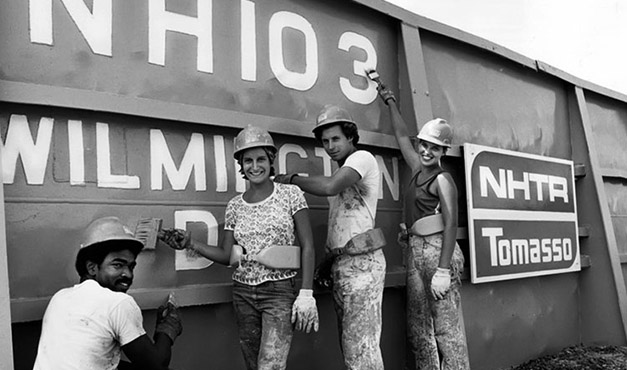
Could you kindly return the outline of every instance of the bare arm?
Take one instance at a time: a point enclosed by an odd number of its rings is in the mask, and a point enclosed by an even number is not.
[[[315,260],[315,253],[313,241],[313,233],[312,233],[308,209],[301,209],[294,215],[294,219],[299,241],[301,245],[301,256],[302,282],[301,289],[312,289],[313,283],[313,275]]]
[[[306,177],[296,176],[292,178],[292,183],[298,186],[307,193],[319,196],[334,196],[354,184],[361,179],[361,175],[355,170],[349,167],[342,167],[331,176],[314,176]]]
[[[387,102],[394,132],[400,149],[404,159],[411,168],[412,172],[416,172],[421,165],[419,155],[416,151],[410,139],[406,125],[394,100],[388,100]]]
[[[171,357],[171,347],[173,344],[172,340],[166,335],[162,333],[156,333],[155,338],[155,343],[152,342],[146,334],[141,336],[122,347],[124,353],[136,368],[160,370],[167,370]]]
[[[442,213],[444,220],[443,243],[439,263],[439,267],[449,269],[452,256],[455,247],[458,222],[457,188],[450,174],[446,173],[438,175],[435,182],[437,191],[439,196]]]
[[[206,258],[224,265],[229,265],[230,256],[232,247],[235,242],[234,236],[232,230],[225,230],[222,242],[220,246],[213,246],[192,239],[189,248],[195,251]]]

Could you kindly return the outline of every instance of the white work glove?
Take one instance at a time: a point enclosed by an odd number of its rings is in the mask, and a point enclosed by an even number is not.
[[[450,270],[448,269],[438,267],[435,273],[432,278],[431,285],[431,290],[433,295],[436,300],[444,298],[451,284]]]
[[[291,320],[292,324],[296,323],[296,329],[302,331],[309,333],[312,328],[317,332],[319,327],[319,318],[315,300],[312,289],[301,289],[298,296],[293,304]]]

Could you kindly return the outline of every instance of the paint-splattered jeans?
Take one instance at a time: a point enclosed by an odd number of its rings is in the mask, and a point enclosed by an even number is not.
[[[460,319],[461,289],[461,273],[463,269],[464,257],[458,245],[456,245],[451,261],[451,286],[444,299],[435,300],[431,293],[431,280],[438,266],[442,242],[442,233],[424,237],[411,235],[409,240],[407,282],[407,323],[410,346],[415,357],[416,369],[423,370],[466,370],[470,368],[467,347],[464,333]]]
[[[382,322],[382,303],[386,266],[386,261],[383,253],[380,249],[370,253],[354,256],[343,255],[336,258],[332,268],[334,284],[333,293],[342,350],[347,370],[384,370],[380,346],[380,342]]]
[[[291,322],[291,310],[296,297],[294,278],[272,282],[266,282],[256,286],[251,286],[235,282],[233,288],[233,302],[238,326],[241,350],[242,350],[247,370],[276,370],[285,369],[293,333],[293,328]]]

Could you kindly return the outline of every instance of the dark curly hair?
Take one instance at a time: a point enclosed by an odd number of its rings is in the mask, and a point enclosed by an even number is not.
[[[136,241],[124,240],[109,240],[102,242],[93,244],[79,250],[76,258],[75,265],[76,270],[81,279],[82,280],[88,277],[86,263],[90,261],[95,263],[100,266],[109,253],[116,252],[129,249],[133,253],[136,258],[142,248]]]
[[[276,148],[269,146],[261,147],[265,152],[270,162],[270,176],[275,176],[275,170],[273,165],[276,158]],[[247,178],[243,169],[243,156],[246,150],[241,151],[243,152],[238,153],[237,158],[236,157],[237,162],[240,167],[239,172],[246,181]]]
[[[336,125],[340,127],[342,131],[346,138],[351,139],[354,146],[357,146],[359,139],[358,129],[355,123],[349,122],[342,121],[323,126],[314,130],[314,134],[317,142],[322,146],[322,133],[324,129],[332,127]]]

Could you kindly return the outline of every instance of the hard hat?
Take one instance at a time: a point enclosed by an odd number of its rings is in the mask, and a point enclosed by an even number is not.
[[[234,158],[237,158],[239,153],[246,149],[258,147],[271,147],[276,153],[276,148],[272,138],[267,131],[259,127],[249,125],[238,133],[234,141]]]
[[[449,148],[451,147],[452,135],[452,129],[446,120],[440,118],[436,118],[431,120],[424,124],[418,135],[417,134],[418,139],[426,141],[431,143]]]
[[[104,217],[95,220],[90,223],[84,232],[82,241],[80,245],[80,250],[90,247],[103,242],[112,241],[120,241],[126,243],[129,247],[131,249],[138,252],[145,246],[139,239],[135,238],[133,233],[116,217]]]
[[[343,122],[347,122],[355,124],[350,113],[346,110],[337,106],[331,105],[325,105],[317,117],[316,124],[312,132],[316,132],[320,128],[331,124]]]

